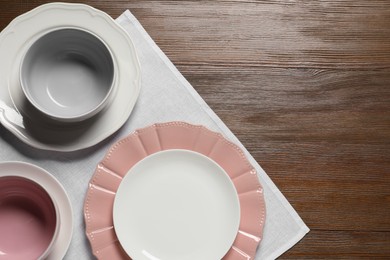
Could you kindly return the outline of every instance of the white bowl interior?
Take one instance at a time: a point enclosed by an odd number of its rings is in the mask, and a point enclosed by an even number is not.
[[[114,80],[114,65],[111,53],[106,45],[96,36],[83,30],[71,28],[65,28],[49,32],[34,42],[27,52],[22,61],[20,75],[22,88],[27,98],[38,110],[52,118],[65,121],[78,121],[86,119],[92,116],[101,110],[106,102],[111,92]]]

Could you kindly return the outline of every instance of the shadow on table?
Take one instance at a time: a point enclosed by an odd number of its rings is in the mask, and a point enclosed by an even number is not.
[[[38,160],[45,159],[45,160],[50,159],[60,161],[81,160],[89,156],[108,144],[117,135],[118,131],[99,143],[90,147],[76,151],[67,152],[51,151],[35,148],[29,145],[22,141],[2,125],[0,123],[0,137],[7,143],[14,148],[23,155],[32,159]],[[65,144],[70,141],[77,142],[77,138],[80,138],[86,129],[84,128],[80,129],[80,132],[76,131],[71,135],[65,136],[51,136],[45,135],[45,133],[41,131],[43,129],[36,129],[32,126],[29,126],[27,122],[26,125],[29,129],[30,133],[39,141],[41,141],[47,144],[51,144],[58,145]]]

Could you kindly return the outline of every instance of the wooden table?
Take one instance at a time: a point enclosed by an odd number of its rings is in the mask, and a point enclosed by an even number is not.
[[[321,258],[326,259],[390,258],[390,0],[298,1],[277,0],[269,1],[83,1],[104,11],[115,18],[126,9],[130,9],[161,48],[211,107],[237,136],[266,171],[311,229],[310,233],[299,243],[280,258],[285,259]],[[46,1],[0,0],[0,29],[4,28],[13,18]]]

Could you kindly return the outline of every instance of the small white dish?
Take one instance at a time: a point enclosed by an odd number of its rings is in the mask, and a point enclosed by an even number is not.
[[[40,6],[14,19],[0,34],[0,123],[25,143],[39,149],[61,151],[65,152],[79,150],[90,147],[104,140],[120,128],[125,123],[132,111],[140,91],[140,71],[139,62],[132,42],[128,34],[106,13],[84,4],[50,3]],[[103,40],[112,52],[114,63],[117,69],[117,76],[114,86],[114,91],[110,96],[109,104],[99,113],[95,117],[72,126],[65,127],[53,125],[49,125],[37,115],[23,93],[20,83],[19,72],[21,60],[31,43],[54,28],[65,27],[63,26],[82,29],[92,32]]]
[[[32,105],[46,117],[50,118],[57,122],[77,122],[88,119],[101,111],[106,104],[113,89],[115,77],[115,68],[111,51],[104,41],[91,32],[77,28],[65,27],[55,29],[44,34],[31,45],[22,59],[20,69],[20,81],[23,92]]]
[[[41,168],[31,164],[22,162],[2,162],[0,165],[0,177],[12,176],[16,176],[29,179],[41,185],[53,199],[58,209],[60,220],[58,232],[57,236],[46,259],[49,260],[63,259],[69,247],[73,232],[73,217],[71,204],[65,190],[59,182],[49,173]]]
[[[177,260],[181,259],[194,260],[211,260],[220,259],[227,253],[236,237],[240,221],[240,205],[235,187],[227,174],[219,165],[209,158],[199,153],[187,150],[165,150],[146,157],[130,169],[121,182],[114,200],[113,217],[115,231],[122,246],[129,256],[134,259],[166,259]]]

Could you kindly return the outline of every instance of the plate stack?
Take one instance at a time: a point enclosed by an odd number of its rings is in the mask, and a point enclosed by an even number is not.
[[[83,4],[50,3],[38,7],[14,19],[3,31],[0,36],[0,55],[2,59],[0,63],[0,122],[20,139],[31,146],[42,149],[60,151],[73,151],[83,149],[97,144],[112,134],[124,124],[132,111],[140,91],[140,73],[139,62],[132,42],[127,33],[106,13]]]
[[[192,125],[184,122],[169,122],[154,125],[138,130],[113,145],[99,164],[90,182],[84,206],[86,232],[91,244],[94,255],[99,259],[202,259],[253,259],[262,237],[265,218],[265,208],[263,191],[254,168],[249,162],[240,148],[219,134],[201,126]]]

